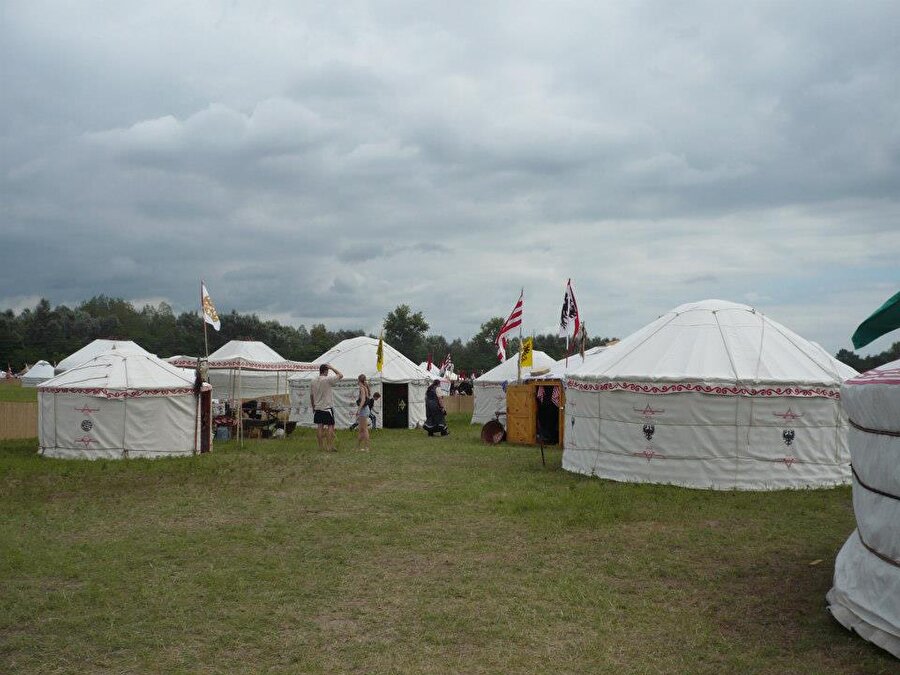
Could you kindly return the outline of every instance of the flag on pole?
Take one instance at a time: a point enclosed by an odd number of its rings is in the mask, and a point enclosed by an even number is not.
[[[440,365],[439,368],[441,376],[445,375],[448,371],[452,373],[453,367],[452,359],[449,351],[447,355]]]
[[[495,343],[498,355],[500,361],[506,361],[507,340],[506,336],[516,328],[520,327],[522,323],[522,317],[524,306],[524,290],[522,290],[520,296],[511,313],[505,322],[501,327],[495,339]]]
[[[376,356],[376,370],[381,373],[383,369],[384,358],[383,341],[383,331],[382,329],[379,339],[377,347]]]
[[[429,373],[430,372],[433,365],[433,353],[429,352],[426,369]]]
[[[201,291],[202,311],[205,322],[211,324],[216,331],[220,331],[220,320],[204,282],[201,282]]]
[[[580,327],[580,318],[577,305],[571,283],[571,279],[569,279],[566,286],[561,314],[559,330],[559,337],[573,338],[578,335]]]
[[[523,368],[533,368],[533,337],[523,338],[520,354],[520,366]]]
[[[858,349],[870,343],[879,337],[900,327],[900,291],[889,299],[877,310],[858,326],[852,337],[853,346]]]
[[[552,389],[551,400],[558,409],[560,406],[560,390],[558,386],[554,386]]]

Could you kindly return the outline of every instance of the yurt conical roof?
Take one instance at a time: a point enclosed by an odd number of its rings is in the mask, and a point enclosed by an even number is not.
[[[350,379],[364,373],[368,378],[380,378],[383,382],[394,383],[429,381],[436,379],[386,342],[383,345],[383,369],[380,374],[376,368],[378,339],[365,336],[360,336],[342,341],[311,362],[316,365],[329,364],[334,366]],[[310,373],[301,373],[293,377],[317,377],[318,371]]]
[[[102,353],[38,385],[39,391],[69,391],[110,398],[117,398],[132,392],[139,392],[143,395],[170,395],[176,393],[189,393],[193,390],[194,380],[187,376],[178,368],[150,354],[122,349],[113,349]]]
[[[55,373],[61,373],[71,368],[87,361],[99,354],[112,350],[122,350],[150,355],[151,354],[134,342],[129,340],[96,339],[90,343],[59,362],[55,369]]]
[[[821,348],[749,306],[720,300],[706,300],[680,305],[624,339],[613,349],[606,350],[566,372],[569,377],[586,380],[624,380],[635,379],[655,381],[740,382],[756,384],[779,384],[788,383],[837,387],[853,370],[836,361]]]
[[[518,370],[517,361],[519,355],[514,355],[480,376],[474,381],[477,383],[506,382],[517,378]],[[528,374],[533,370],[539,370],[547,368],[552,368],[556,362],[544,352],[537,350],[533,350],[533,365],[531,369],[526,368],[522,369],[524,374]]]
[[[269,363],[287,361],[271,347],[260,341],[231,340],[208,356],[210,361],[219,360],[224,361],[241,359],[245,361]]]
[[[32,386],[55,376],[54,368],[48,361],[42,360],[36,363],[23,375],[22,380],[23,386]]]

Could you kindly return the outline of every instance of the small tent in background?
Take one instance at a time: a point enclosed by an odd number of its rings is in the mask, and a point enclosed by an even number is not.
[[[841,389],[843,406],[850,420],[849,447],[853,470],[852,492],[857,528],[845,542],[836,559],[833,587],[827,595],[830,613],[843,625],[900,659],[900,361],[895,361],[845,381]]]
[[[717,300],[682,305],[566,373],[566,428],[563,466],[566,470],[622,481],[665,483],[699,488],[764,490],[839,485],[850,482],[846,418],[840,408],[840,385],[857,372],[828,355],[824,350],[748,306]]]
[[[399,428],[415,428],[425,423],[425,392],[433,377],[388,344],[384,342],[384,361],[382,373],[376,370],[377,339],[361,336],[343,341],[313,361],[316,371],[297,373],[290,378],[291,404],[291,419],[303,426],[313,426],[313,413],[310,403],[310,384],[317,375],[319,364],[331,364],[343,373],[344,379],[334,386],[335,407],[334,414],[337,428],[348,428],[355,421],[356,401],[358,393],[357,376],[365,373],[373,394],[380,393],[382,397],[375,405],[378,427]]]
[[[34,387],[43,382],[55,376],[53,365],[46,361],[40,360],[24,374],[21,381],[22,387]]]
[[[440,380],[440,389],[443,396],[449,396],[451,388],[451,381],[458,380],[458,376],[452,373],[442,375],[439,367],[432,363],[429,369],[427,362],[422,362],[419,366],[421,369],[429,373],[433,380]]]
[[[473,385],[474,403],[474,409],[471,424],[483,424],[495,418],[498,411],[506,411],[506,384],[510,382],[516,382],[518,375],[518,355],[516,354],[499,365],[476,378]],[[552,368],[555,364],[554,360],[542,351],[533,350],[533,367],[522,369],[522,378],[530,376],[531,372]]]
[[[38,385],[38,426],[40,453],[49,457],[99,459],[184,456],[211,449],[211,398],[209,385],[203,385],[201,391],[196,391],[194,381],[169,364],[151,355],[124,349],[115,349],[97,355]]]
[[[314,370],[310,364],[285,359],[265,343],[258,341],[231,340],[210,355],[208,361],[208,381],[213,386],[214,396],[218,399],[235,401],[288,396],[288,377],[295,373]],[[182,356],[167,358],[169,363],[181,368],[192,369],[196,367],[196,358]]]
[[[132,341],[120,340],[96,339],[84,347],[65,358],[58,363],[55,368],[55,373],[59,374],[66,371],[91,359],[97,355],[114,349],[123,350],[150,355],[147,351]]]

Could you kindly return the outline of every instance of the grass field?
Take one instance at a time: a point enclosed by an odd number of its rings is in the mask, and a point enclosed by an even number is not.
[[[212,455],[179,460],[78,462],[38,458],[33,440],[0,443],[0,665],[2,672],[483,672],[896,673],[897,662],[835,624],[824,608],[836,553],[854,525],[849,489],[770,493],[720,493],[612,483],[562,472],[559,450],[548,451],[548,468],[542,468],[538,449],[480,446],[476,429],[457,416],[450,437],[429,439],[417,431],[378,431],[370,454],[353,452],[353,435],[339,432],[340,453],[318,453],[311,430],[299,430],[287,440],[219,444]]]
[[[21,387],[19,380],[10,381],[0,380],[0,401],[23,402],[37,402],[37,389],[33,387]]]

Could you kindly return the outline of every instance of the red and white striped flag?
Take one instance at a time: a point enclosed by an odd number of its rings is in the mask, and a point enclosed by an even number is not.
[[[552,389],[551,400],[558,409],[560,406],[560,391],[558,386],[554,386]]]
[[[506,321],[500,329],[495,340],[498,352],[498,357],[501,362],[506,360],[507,334],[511,333],[514,329],[520,327],[522,323],[522,317],[524,306],[524,290],[522,290],[520,297]]]

